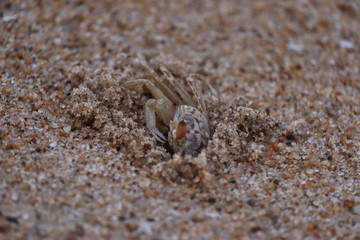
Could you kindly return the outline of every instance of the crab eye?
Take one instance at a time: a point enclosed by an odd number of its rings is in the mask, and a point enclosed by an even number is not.
[[[183,121],[181,121],[177,126],[176,135],[176,139],[179,140],[183,139],[185,137],[187,128],[187,124]]]
[[[170,110],[170,120],[173,120],[174,118],[176,107],[177,107],[176,104],[172,104]]]

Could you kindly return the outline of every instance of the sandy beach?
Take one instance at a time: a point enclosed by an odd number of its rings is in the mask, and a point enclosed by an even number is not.
[[[105,0],[49,1],[6,1],[0,1],[0,239],[293,239],[360,239],[360,1],[310,0],[286,1],[275,0],[181,1],[146,0],[126,1]],[[205,103],[212,135],[207,146],[195,157],[175,153],[168,144],[157,141],[146,126],[144,106],[152,97],[148,90],[140,86],[127,89],[120,87],[125,81],[152,78],[139,64],[140,55],[159,74],[159,66],[166,66],[185,89],[191,89],[184,79],[191,74],[200,74],[208,84],[199,84],[202,97]],[[168,128],[162,126],[161,131],[167,134]]]

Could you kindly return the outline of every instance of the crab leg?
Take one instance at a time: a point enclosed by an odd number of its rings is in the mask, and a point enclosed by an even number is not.
[[[171,109],[170,108],[172,104],[171,100],[158,88],[155,85],[155,84],[148,80],[144,79],[138,79],[134,80],[130,80],[120,85],[123,87],[125,87],[127,88],[140,85],[144,86],[145,85],[150,91],[154,98],[159,99],[163,99],[164,102],[169,109]]]
[[[182,86],[176,81],[175,80],[174,76],[167,70],[165,66],[160,66],[159,69],[162,73],[168,79],[170,84],[172,88],[174,88],[179,95],[180,95],[183,100],[185,105],[196,107],[196,105],[192,98],[187,92],[183,90]]]
[[[218,93],[210,83],[204,79],[202,75],[196,74],[190,74],[189,77],[191,77],[195,80],[201,81],[202,83],[206,84],[206,85],[214,95],[218,95]]]
[[[138,53],[138,58],[140,62],[140,64],[148,74],[152,76],[155,81],[156,84],[161,90],[172,102],[178,104],[176,105],[180,105],[182,104],[182,100],[178,97],[176,93],[173,91],[160,80],[158,74],[151,68],[150,68],[146,62],[146,61],[142,55]]]
[[[200,79],[202,78],[197,75],[190,75],[190,76],[186,78],[186,80],[189,84],[192,91],[196,100],[198,106],[196,106],[201,112],[206,113],[204,99],[200,97],[201,95],[199,88],[195,81],[196,80],[202,80]]]

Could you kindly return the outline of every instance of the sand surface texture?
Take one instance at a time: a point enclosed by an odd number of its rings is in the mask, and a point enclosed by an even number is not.
[[[15,1],[0,1],[0,239],[298,239],[360,239],[360,177],[359,161],[360,149],[360,1],[311,0],[295,1],[161,1],[95,1]],[[124,81],[140,78],[151,79],[151,75],[138,65],[140,54],[156,72],[162,64],[171,70],[179,83],[189,90],[184,78],[193,73],[201,74],[215,90],[215,94],[204,84],[200,84],[213,135],[207,145],[196,158],[173,153],[169,145],[158,143],[145,126],[144,105],[151,96],[142,86],[126,89],[119,87]]]

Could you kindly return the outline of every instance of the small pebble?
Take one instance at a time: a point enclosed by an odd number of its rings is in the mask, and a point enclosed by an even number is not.
[[[67,126],[63,128],[64,132],[69,133],[71,130],[71,126]]]
[[[343,48],[347,49],[351,49],[355,48],[355,46],[353,42],[343,39],[342,38],[339,42],[340,47]]]
[[[287,48],[288,50],[300,53],[304,50],[303,49],[300,45],[292,43],[289,43],[287,46]]]
[[[2,20],[5,22],[8,22],[16,19],[20,16],[16,15],[7,15],[9,16],[4,16]]]
[[[356,214],[360,215],[360,204],[358,205],[353,208],[353,212]]]

